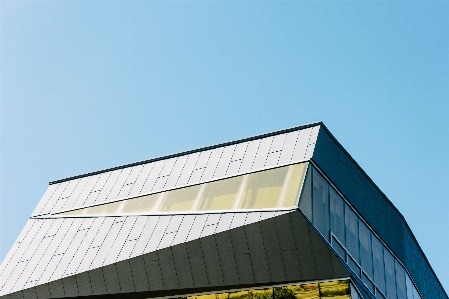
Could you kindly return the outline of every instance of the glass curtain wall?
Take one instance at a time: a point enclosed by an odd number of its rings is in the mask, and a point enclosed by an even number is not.
[[[317,299],[324,298],[347,299],[359,299],[360,297],[356,291],[351,287],[350,280],[336,280],[334,281],[320,281],[309,283],[278,287],[273,287],[254,290],[245,290],[233,292],[225,292],[202,295],[183,297],[179,297],[176,299]]]
[[[299,208],[331,245],[347,264],[352,271],[362,280],[365,285],[376,298],[399,299],[421,299],[420,295],[403,267],[366,224],[328,182],[317,169],[311,166],[308,171],[300,201]]]
[[[297,207],[302,183],[308,163],[300,163],[247,174],[191,186],[108,203],[54,214],[58,216],[114,215],[139,214],[158,214],[165,213],[170,214],[194,212],[274,209],[292,208]]]

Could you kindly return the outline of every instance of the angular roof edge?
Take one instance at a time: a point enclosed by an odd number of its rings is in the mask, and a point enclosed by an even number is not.
[[[178,157],[191,154],[198,152],[209,150],[222,147],[255,140],[273,136],[278,135],[309,128],[317,126],[325,126],[321,120],[317,122],[311,123],[303,125],[280,130],[262,134],[218,144],[181,152],[164,156],[154,158],[150,159],[122,165],[97,171],[87,173],[53,181],[49,181],[49,185],[56,184],[72,180],[90,176],[112,171],[154,162],[171,158]]]

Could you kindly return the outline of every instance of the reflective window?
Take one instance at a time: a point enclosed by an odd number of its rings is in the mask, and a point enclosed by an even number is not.
[[[377,237],[373,237],[372,241],[373,255],[374,281],[378,289],[384,294],[386,294],[385,283],[384,259],[383,250],[383,246],[380,241]]]
[[[321,175],[317,170],[313,169],[313,177],[312,181],[313,187],[312,195],[313,201],[313,208],[312,206],[313,214],[313,224],[317,227],[319,231],[325,232],[329,231],[329,208],[328,183]],[[328,238],[328,234],[325,234],[325,237]]]
[[[359,262],[359,251],[358,228],[358,218],[354,211],[345,204],[345,225],[346,247],[348,251],[352,256],[356,262]]]
[[[300,163],[291,165],[210,182],[128,199],[56,214],[63,216],[100,215],[116,215],[138,213],[174,213],[198,211],[224,211],[248,209],[263,209],[292,208],[297,207],[301,187],[308,163]]]
[[[313,168],[310,168],[307,174],[301,194],[299,206],[300,209],[307,218],[311,221],[312,221],[312,175],[311,175]]]
[[[371,237],[371,233],[367,226],[363,222],[359,220],[359,229],[360,251],[360,265],[367,275],[371,278],[373,277],[373,261],[372,250]]]
[[[388,250],[384,250],[384,264],[385,270],[386,290],[386,294],[388,299],[392,299],[397,298],[396,295],[396,282],[395,275],[394,262],[395,264],[394,258]]]
[[[400,298],[406,298],[406,289],[405,272],[404,268],[395,260],[395,269],[396,279],[397,293],[397,297]]]
[[[345,246],[344,219],[344,201],[333,188],[329,188],[330,198],[330,224],[332,233],[336,236],[339,241]]]

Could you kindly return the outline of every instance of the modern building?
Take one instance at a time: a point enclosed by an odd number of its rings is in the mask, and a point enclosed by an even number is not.
[[[402,215],[337,141],[321,122],[122,166],[52,182],[1,265],[0,298],[142,298],[265,299],[326,298],[449,299]]]

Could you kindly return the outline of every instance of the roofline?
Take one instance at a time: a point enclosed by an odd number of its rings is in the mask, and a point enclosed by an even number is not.
[[[278,135],[309,128],[317,126],[324,126],[324,124],[320,121],[316,122],[303,125],[280,130],[262,134],[249,137],[245,138],[217,144],[186,151],[168,155],[154,158],[150,159],[122,165],[102,170],[96,171],[74,176],[69,177],[49,182],[49,185],[51,185],[69,181],[72,180],[86,177],[108,172],[112,171],[136,166],[150,163],[158,161],[187,155],[199,152],[205,151],[222,147],[241,143],[255,140],[273,136]]]

